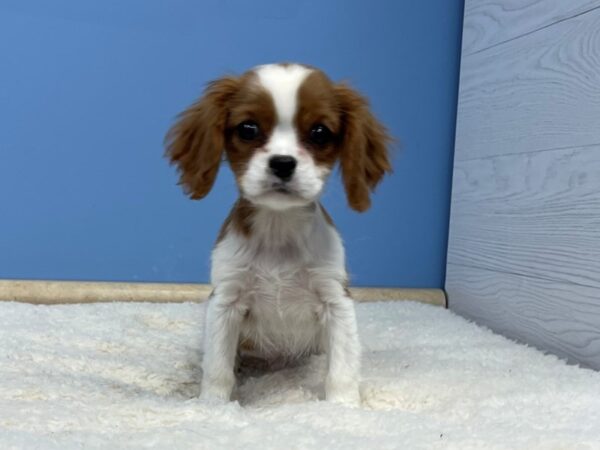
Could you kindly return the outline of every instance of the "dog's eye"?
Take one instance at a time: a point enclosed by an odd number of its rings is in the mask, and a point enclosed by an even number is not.
[[[310,141],[316,145],[323,146],[327,144],[331,141],[332,135],[331,131],[325,126],[321,124],[317,124],[310,130],[309,137]]]
[[[259,126],[256,122],[250,121],[246,121],[239,124],[236,128],[238,136],[243,140],[250,141],[254,140],[259,136],[260,132]]]

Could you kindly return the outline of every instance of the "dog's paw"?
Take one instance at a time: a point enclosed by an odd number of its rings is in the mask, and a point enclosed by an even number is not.
[[[200,400],[204,403],[214,405],[223,405],[229,402],[231,397],[232,387],[229,383],[209,383],[203,382],[201,386]]]
[[[229,400],[222,397],[219,397],[213,396],[209,394],[205,394],[201,393],[200,398],[200,402],[202,405],[214,407],[215,406],[223,406],[227,404]]]
[[[359,407],[361,403],[359,388],[359,385],[357,381],[351,380],[353,381],[346,381],[342,382],[336,381],[328,381],[326,384],[326,388],[325,392],[327,401],[338,403],[348,406]]]

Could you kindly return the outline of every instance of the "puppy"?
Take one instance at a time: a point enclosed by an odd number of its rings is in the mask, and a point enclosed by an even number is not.
[[[344,249],[340,236],[319,200],[327,179],[338,160],[349,206],[360,213],[370,207],[370,193],[391,168],[388,153],[389,136],[370,111],[366,99],[346,85],[333,83],[321,70],[300,64],[270,64],[256,67],[238,77],[228,76],[210,83],[201,98],[181,114],[166,138],[167,156],[178,168],[181,186],[192,199],[200,199],[207,195],[214,183],[221,161],[225,157],[229,163],[239,188],[239,197],[222,227],[212,254],[211,279],[214,289],[207,307],[201,398],[213,401],[229,401],[235,382],[234,367],[238,353],[248,353],[268,361],[291,361],[302,356],[323,351],[327,353],[328,371],[325,382],[326,400],[352,404],[359,403],[360,348],[353,301],[348,293]]]

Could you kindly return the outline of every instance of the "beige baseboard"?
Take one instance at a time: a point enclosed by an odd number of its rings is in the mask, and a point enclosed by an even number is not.
[[[12,301],[46,305],[59,304],[104,302],[152,302],[167,303],[190,302],[201,302],[207,299],[212,289],[210,285],[200,284],[105,282],[53,281],[27,280],[0,280],[0,301]],[[410,300],[446,307],[446,297],[444,291],[437,289],[366,288],[362,287],[349,288],[354,299],[360,302]]]

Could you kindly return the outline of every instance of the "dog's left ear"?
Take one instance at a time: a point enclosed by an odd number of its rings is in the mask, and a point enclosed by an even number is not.
[[[384,126],[376,119],[370,110],[368,102],[363,96],[345,84],[339,84],[335,86],[335,95],[341,115],[342,130],[341,141],[340,162],[342,177],[349,205],[353,209],[360,212],[367,210],[370,206],[370,194],[381,180],[385,173],[391,173],[388,147],[392,141]]]

